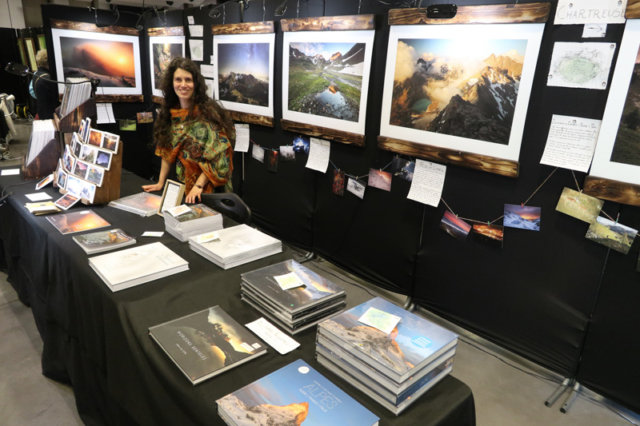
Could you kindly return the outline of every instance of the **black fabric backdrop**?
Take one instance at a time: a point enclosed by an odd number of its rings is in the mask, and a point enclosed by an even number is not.
[[[469,237],[463,245],[437,228],[446,207],[426,207],[406,199],[410,183],[394,177],[391,193],[368,187],[363,201],[348,193],[340,198],[331,192],[332,165],[326,175],[305,168],[306,156],[298,153],[296,163],[280,163],[277,174],[267,171],[265,166],[245,154],[234,155],[234,188],[252,208],[256,225],[290,243],[313,251],[383,288],[413,296],[420,305],[560,374],[584,380],[591,388],[639,412],[640,391],[636,385],[640,379],[633,366],[635,347],[628,337],[640,332],[627,317],[635,311],[634,291],[630,283],[637,278],[633,265],[639,251],[635,245],[630,255],[619,260],[626,266],[617,267],[618,253],[611,253],[599,294],[600,274],[605,266],[606,248],[583,239],[588,225],[554,210],[563,187],[576,188],[570,171],[559,169],[527,204],[543,208],[541,233],[507,229],[503,250],[487,247]],[[552,1],[552,11],[544,32],[520,155],[520,177],[512,179],[452,166],[448,167],[443,197],[458,215],[486,222],[501,217],[504,203],[523,203],[554,170],[539,164],[553,114],[601,119],[609,91],[546,87],[546,81],[554,42],[563,41],[620,42],[625,25],[609,25],[605,39],[581,39],[583,26],[553,26],[556,1]],[[361,13],[376,14],[376,29],[368,103],[365,149],[332,142],[331,159],[336,166],[352,175],[366,175],[370,168],[383,168],[394,156],[377,148],[385,65],[389,28],[387,21],[388,6],[363,1]],[[265,149],[291,144],[296,134],[280,130],[281,106],[282,34],[276,24],[274,100],[275,128],[251,126],[251,139]],[[157,172],[159,164],[146,146],[151,134],[151,125],[139,125],[134,138],[122,132],[125,143],[125,167],[146,178]],[[167,25],[186,25],[189,14],[204,28],[205,60],[212,51],[211,24],[222,24],[222,18],[209,18],[207,7],[167,13]],[[356,15],[359,2],[311,2],[300,2],[300,18],[324,15]],[[93,15],[85,10],[45,4],[43,11],[46,33],[50,44],[49,17],[93,23]],[[113,104],[118,119],[150,107],[149,101],[145,105]],[[245,22],[262,21],[262,4],[252,2],[245,14]],[[638,215],[638,208],[624,206],[619,222],[632,226]],[[230,3],[226,8],[226,23],[240,22],[239,5]],[[281,0],[267,0],[266,20],[280,20],[272,13]],[[459,5],[503,3],[499,1],[468,0],[455,2]],[[603,209],[613,216],[620,210],[620,206],[608,201]],[[296,3],[291,1],[283,18],[296,18]],[[161,26],[156,17],[146,17],[145,28]],[[631,350],[623,352],[611,350],[611,345],[618,342]],[[144,72],[146,99],[150,99],[150,83]],[[119,25],[134,25],[124,15]],[[597,300],[594,321],[590,326],[592,307]],[[142,53],[143,70],[147,69],[147,53]],[[581,185],[585,175],[576,172],[577,181]],[[104,130],[116,131],[114,125]],[[140,52],[146,52],[144,41]]]

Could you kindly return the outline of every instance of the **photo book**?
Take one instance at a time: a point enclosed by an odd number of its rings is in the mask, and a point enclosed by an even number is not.
[[[182,242],[187,241],[190,237],[223,229],[223,218],[219,213],[203,204],[197,204],[189,206],[183,205],[165,211],[164,214],[165,227],[166,231]],[[180,211],[174,215],[173,211]]]
[[[100,231],[73,237],[73,240],[89,255],[122,248],[136,243],[135,239],[120,229],[107,230],[109,231]]]
[[[76,211],[64,214],[56,215],[47,217],[47,220],[57,229],[63,234],[67,234],[81,232],[104,227],[110,226],[110,223],[91,210],[85,210],[81,211]]]
[[[108,206],[140,215],[144,217],[151,216],[157,213],[159,207],[161,202],[161,196],[156,195],[143,192],[114,200],[109,202]]]

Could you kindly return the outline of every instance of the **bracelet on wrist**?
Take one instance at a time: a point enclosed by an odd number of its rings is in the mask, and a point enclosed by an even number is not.
[[[193,185],[198,188],[203,189],[203,186],[202,186],[198,184]]]

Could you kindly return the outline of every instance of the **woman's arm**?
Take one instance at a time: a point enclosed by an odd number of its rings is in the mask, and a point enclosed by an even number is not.
[[[158,183],[149,185],[143,185],[142,188],[145,192],[153,192],[158,191],[163,189],[168,175],[171,167],[171,163],[163,158],[162,160],[160,173]]]
[[[201,173],[193,187],[187,196],[185,200],[186,203],[192,203],[201,202],[201,196],[204,187],[209,181],[205,173]]]

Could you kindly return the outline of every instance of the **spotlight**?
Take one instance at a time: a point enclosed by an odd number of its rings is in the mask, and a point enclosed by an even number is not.
[[[174,1],[166,1],[166,4],[170,6],[172,6],[174,3]]]

